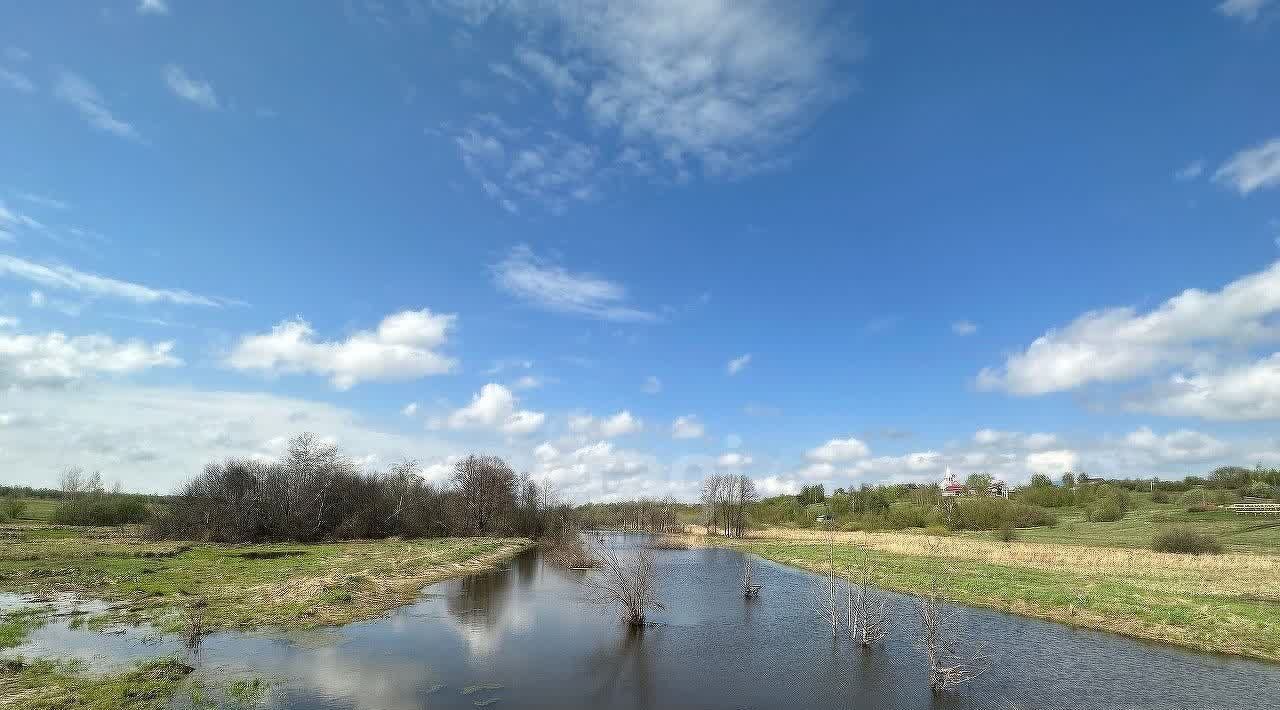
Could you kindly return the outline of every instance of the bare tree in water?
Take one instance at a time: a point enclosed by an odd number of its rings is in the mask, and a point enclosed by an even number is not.
[[[851,637],[865,648],[881,641],[887,636],[891,622],[891,614],[888,608],[888,598],[884,590],[874,585],[877,581],[876,567],[869,554],[865,550],[862,554],[858,570],[850,574],[848,582],[848,623]]]
[[[830,622],[833,638],[837,638],[839,630],[844,623],[843,616],[842,602],[844,596],[839,589],[840,583],[834,566],[834,532],[828,528],[827,535],[829,569],[822,582],[815,591],[815,599],[821,618],[826,622]]]
[[[742,582],[744,598],[754,598],[759,594],[762,585],[756,582],[754,571],[754,563],[750,555],[742,554],[743,561]]]
[[[599,563],[600,570],[584,577],[582,583],[586,590],[588,599],[596,603],[620,608],[626,621],[633,626],[644,625],[647,610],[651,608],[666,609],[658,597],[658,573],[653,550],[646,548],[639,548],[627,555],[621,556],[607,548],[591,545],[588,549],[590,556]]]
[[[972,680],[990,668],[989,661],[982,653],[981,647],[966,649],[969,643],[960,636],[956,607],[947,603],[942,591],[942,585],[937,572],[932,576],[929,591],[917,599],[917,608],[922,626],[921,637],[930,666],[930,686],[935,693]]]

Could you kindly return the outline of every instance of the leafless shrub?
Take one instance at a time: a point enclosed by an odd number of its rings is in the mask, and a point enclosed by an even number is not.
[[[750,555],[743,554],[743,560],[742,583],[744,597],[749,599],[758,596],[762,586],[755,581],[754,568],[754,563]]]
[[[539,541],[545,559],[558,566],[570,569],[586,569],[600,567],[599,561],[591,556],[578,533],[571,531],[561,536],[545,538]]]
[[[848,626],[851,637],[865,648],[869,647],[883,640],[888,634],[892,619],[888,606],[888,597],[882,588],[876,586],[877,578],[876,567],[869,554],[863,551],[858,569],[849,576],[847,590]]]
[[[956,607],[946,602],[938,574],[933,574],[928,592],[918,598],[916,603],[922,629],[921,641],[925,649],[930,669],[929,677],[930,687],[935,693],[972,680],[990,668],[989,661],[983,654],[980,646],[967,650],[969,643],[959,636]]]
[[[839,588],[841,583],[834,566],[834,535],[828,530],[827,540],[829,559],[829,571],[815,590],[815,600],[821,618],[831,625],[833,639],[838,636],[840,628],[844,625],[842,601],[846,595]]]
[[[585,576],[582,582],[590,601],[600,604],[620,608],[627,623],[633,626],[643,625],[649,608],[666,609],[658,597],[658,575],[654,552],[647,548],[639,548],[629,555],[621,556],[606,548],[590,545],[587,552],[601,565],[599,571]]]

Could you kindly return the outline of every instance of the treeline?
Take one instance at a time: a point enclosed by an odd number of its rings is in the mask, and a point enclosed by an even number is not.
[[[679,503],[672,496],[661,500],[643,499],[603,503],[588,503],[578,506],[576,510],[577,519],[583,529],[598,530],[615,530],[669,533],[683,532],[686,520],[696,511],[696,506]]]
[[[98,470],[86,475],[80,467],[71,466],[62,471],[60,478],[59,504],[52,510],[50,522],[66,525],[105,526],[145,523],[150,518],[155,500],[152,496],[124,493],[117,481],[108,491]]]
[[[559,537],[578,525],[573,507],[555,502],[550,491],[513,469],[501,458],[473,455],[458,461],[448,482],[437,486],[425,480],[416,461],[402,461],[383,471],[365,471],[336,447],[308,433],[291,438],[282,457],[274,461],[233,458],[207,465],[202,473],[186,484],[151,522],[155,534],[163,538],[204,540],[221,542],[310,541],[392,537],[491,536]]]

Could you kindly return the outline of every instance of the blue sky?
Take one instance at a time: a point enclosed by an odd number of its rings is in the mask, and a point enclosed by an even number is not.
[[[1023,481],[1032,471],[1179,476],[1227,463],[1280,465],[1280,246],[1279,5],[1265,0],[1103,5],[608,2],[561,3],[442,0],[245,4],[112,0],[13,4],[0,9],[0,438],[4,478],[47,485],[68,464],[98,470],[132,488],[167,491],[213,457],[274,455],[287,434],[311,429],[373,467],[410,455],[437,481],[458,455],[500,453],[573,499],[692,494],[707,471],[749,472],[771,493],[803,485],[936,479],[947,466]]]

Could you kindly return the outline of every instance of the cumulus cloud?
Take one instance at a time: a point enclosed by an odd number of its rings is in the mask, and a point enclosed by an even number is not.
[[[518,400],[511,390],[499,384],[488,383],[474,396],[469,404],[451,413],[446,420],[446,425],[452,429],[485,429],[517,436],[530,434],[541,428],[546,418],[545,413],[518,409]]]
[[[597,500],[605,502],[643,497],[660,498],[670,495],[680,500],[690,501],[696,498],[700,481],[673,477],[669,467],[661,463],[652,455],[638,451],[618,448],[608,441],[599,441],[563,451],[548,442],[541,444],[534,450],[535,466],[532,472],[533,478],[552,486],[557,493],[573,501]]]
[[[64,70],[59,76],[54,88],[54,96],[74,107],[91,126],[99,130],[116,136],[133,140],[141,140],[141,136],[133,125],[116,117],[106,105],[104,100],[95,87],[81,76]]]
[[[106,335],[67,336],[63,333],[24,334],[0,332],[0,385],[15,385],[20,387],[63,386],[96,375],[120,375],[134,373],[158,367],[175,367],[183,362],[172,354],[174,342],[147,343],[140,340],[117,341]]]
[[[1010,356],[1001,368],[985,368],[978,374],[977,385],[981,390],[1001,389],[1017,395],[1036,395],[1075,389],[1091,383],[1124,381],[1176,365],[1212,361],[1212,346],[1239,346],[1276,338],[1280,333],[1273,321],[1280,308],[1280,261],[1261,272],[1244,276],[1213,292],[1190,288],[1145,314],[1129,306],[1087,312],[1062,329],[1050,330],[1025,349]]]
[[[1074,451],[1066,449],[1059,449],[1036,452],[1028,454],[1025,459],[1025,468],[1032,473],[1059,474],[1069,471],[1078,470],[1079,462],[1079,455]]]
[[[639,432],[643,430],[643,422],[632,415],[629,410],[623,410],[611,416],[598,418],[584,414],[570,416],[568,421],[570,430],[576,433],[588,436],[607,439]]]
[[[732,376],[738,374],[750,364],[752,357],[751,353],[748,353],[732,359],[727,363],[726,368],[728,374]]]
[[[865,457],[870,454],[870,448],[861,440],[851,437],[846,439],[831,439],[824,444],[808,451],[806,455],[809,459],[820,462],[830,463],[851,461]]]
[[[44,265],[7,255],[0,255],[0,275],[24,280],[44,287],[71,291],[89,296],[121,299],[140,304],[164,302],[180,305],[195,305],[217,307],[240,302],[196,294],[185,290],[156,288],[81,271],[62,265]]]
[[[705,432],[703,424],[699,421],[695,415],[678,416],[673,422],[672,427],[672,437],[678,439],[694,439],[702,437]]]
[[[1227,447],[1222,441],[1203,433],[1185,429],[1181,429],[1162,436],[1158,435],[1147,427],[1143,427],[1125,436],[1125,441],[1129,446],[1154,453],[1161,461],[1194,462],[1210,461],[1220,457],[1226,453]]]
[[[1215,420],[1257,420],[1280,419],[1280,353],[1273,354],[1253,363],[1229,367],[1217,372],[1175,373],[1164,383],[1151,387],[1148,391],[1133,396],[1128,403],[1128,409],[1169,416],[1192,416]]]
[[[747,467],[753,464],[753,458],[749,455],[737,452],[728,452],[719,456],[716,461],[717,466],[721,468],[742,468]]]
[[[434,313],[425,308],[417,312],[408,310],[386,316],[375,331],[359,331],[343,341],[316,341],[313,327],[303,319],[286,320],[275,326],[270,333],[243,336],[225,360],[233,370],[258,371],[273,375],[309,373],[328,376],[335,389],[346,390],[363,381],[384,381],[405,380],[447,373],[456,369],[456,360],[438,353],[437,349],[446,343],[448,332],[455,326],[456,315]]]
[[[975,334],[978,330],[978,326],[970,321],[964,320],[952,322],[951,328],[953,333],[960,336],[967,336]]]
[[[190,77],[182,67],[172,64],[165,66],[164,79],[169,89],[178,97],[205,109],[213,110],[219,108],[219,103],[215,90],[209,82]]]
[[[419,404],[416,402],[412,402],[405,405],[401,410],[402,415],[408,417],[412,417],[416,415],[419,410]]]
[[[619,322],[652,322],[658,320],[653,313],[627,306],[627,291],[621,284],[589,274],[570,272],[561,266],[535,255],[529,247],[521,245],[512,249],[505,258],[490,268],[498,288],[529,304],[545,310]]]
[[[1280,185],[1280,136],[1239,152],[1220,167],[1212,177],[1215,182],[1233,187],[1240,195],[1247,195],[1256,190]]]

